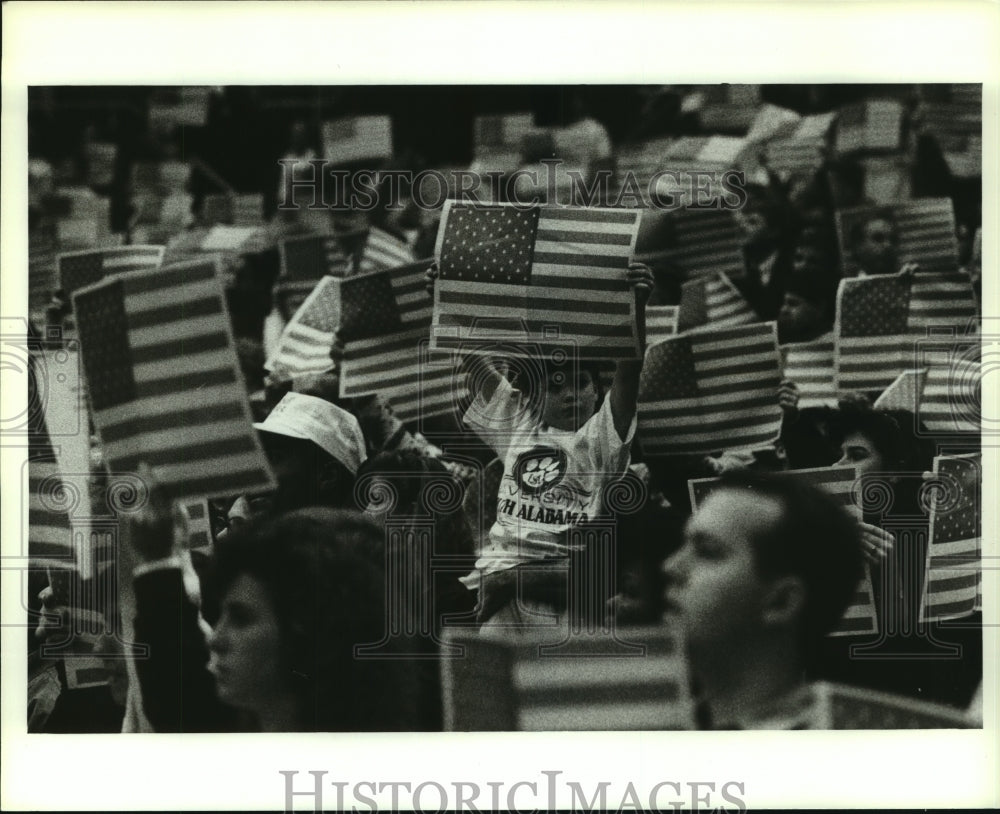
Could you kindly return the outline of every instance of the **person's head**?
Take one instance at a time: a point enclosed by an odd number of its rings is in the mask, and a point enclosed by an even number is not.
[[[252,525],[217,542],[213,576],[221,601],[220,614],[209,640],[209,669],[215,678],[217,695],[223,702],[266,718],[279,709],[290,710],[283,725],[293,730],[338,731],[406,729],[412,713],[408,666],[397,659],[367,659],[356,656],[355,647],[382,641],[386,622],[386,580],[383,530],[357,512],[310,508],[283,515],[262,524]]]
[[[858,477],[873,473],[921,473],[931,467],[933,452],[926,439],[919,437],[917,433],[918,426],[915,416],[910,411],[875,409],[863,402],[841,401],[832,424],[840,444],[841,456],[836,465],[845,466],[854,465]]]
[[[566,363],[556,363],[547,359],[543,364],[545,379],[541,402],[541,422],[558,430],[576,431],[595,413],[603,396],[600,375],[600,367],[595,363],[582,362],[574,364],[568,357]]]
[[[833,323],[834,300],[834,289],[826,276],[816,272],[807,271],[792,274],[787,284],[777,321],[779,342],[802,342],[814,339],[829,330]]]
[[[878,213],[860,221],[855,225],[852,236],[852,255],[859,268],[869,275],[894,274],[899,270],[899,236],[897,227],[891,216],[886,213]]]
[[[803,664],[811,647],[834,627],[846,609],[862,573],[863,563],[858,524],[830,495],[793,475],[739,471],[724,474],[717,486],[688,521],[682,549],[666,562],[666,611],[677,618],[684,632],[695,671],[707,659],[716,664],[730,652],[741,658],[757,644],[777,642],[792,646]]]
[[[352,506],[355,473],[366,456],[364,440],[356,418],[346,410],[315,396],[292,392],[286,394],[263,421],[254,425],[259,431],[260,441],[278,482],[278,489],[271,501],[275,513],[311,505],[345,507]]]

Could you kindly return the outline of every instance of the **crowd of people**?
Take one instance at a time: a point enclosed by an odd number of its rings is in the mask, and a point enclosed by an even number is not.
[[[254,426],[278,486],[272,492],[209,500],[211,545],[191,550],[190,520],[146,464],[139,465],[150,499],[138,512],[121,514],[117,556],[88,575],[38,570],[30,587],[39,624],[28,655],[30,732],[435,731],[446,726],[440,655],[449,635],[474,633],[498,642],[561,640],[574,625],[574,574],[588,573],[588,530],[613,528],[613,579],[587,582],[587,601],[610,626],[673,626],[684,638],[698,727],[783,729],[813,727],[816,682],[835,682],[967,709],[982,681],[982,641],[976,613],[959,626],[919,621],[927,547],[926,516],[917,495],[939,449],[913,412],[873,407],[879,393],[842,392],[829,405],[800,408],[797,383],[785,380],[774,397],[782,412],[781,437],[768,448],[661,457],[644,454],[636,429],[642,359],[573,365],[573,376],[545,361],[537,381],[512,357],[470,364],[468,391],[454,411],[416,423],[400,421],[384,394],[341,398],[338,375],[344,343],[332,340],[328,370],[282,381],[264,366],[309,289],[281,278],[277,241],[312,234],[343,236],[348,275],[360,272],[367,234],[387,232],[427,267],[428,297],[439,280],[433,257],[440,213],[415,205],[347,212],[276,209],[285,192],[277,158],[316,159],[324,150],[308,120],[285,117],[286,142],[256,174],[238,169],[231,158],[216,169],[244,194],[260,195],[258,243],[226,255],[227,301]],[[773,169],[774,156],[759,146],[744,206],[736,212],[745,271],[732,279],[760,322],[775,320],[780,344],[811,342],[833,331],[837,286],[843,276],[892,274],[909,268],[899,254],[899,229],[888,209],[838,234],[837,212],[875,202],[866,197],[860,161],[827,148],[807,173],[789,176]],[[621,122],[602,94],[565,88],[548,138],[525,136],[513,170],[552,156],[584,168],[613,167],[617,149],[651,139],[713,132],[683,102],[693,88],[634,89]],[[911,196],[953,199],[959,274],[980,285],[980,186],[950,174],[919,88],[907,89],[898,150],[875,157],[906,168]],[[61,185],[87,185],[89,152],[42,135],[58,120],[58,99],[33,116],[31,225],[37,242],[65,215],[51,205]],[[211,225],[204,208],[217,141],[255,115],[250,90],[213,90],[198,164],[211,170],[190,175],[185,221],[163,237],[168,250]],[[857,477],[881,474],[895,494],[897,514],[923,518],[923,528],[903,538],[879,527],[882,515],[851,516],[833,497],[790,472],[853,465]],[[129,198],[128,163],[139,156],[186,161],[181,129],[129,129],[110,179],[90,189],[110,200],[106,231],[126,235],[142,225]],[[46,646],[65,638],[72,615],[85,606],[103,616],[109,632],[100,645],[108,680],[82,690],[71,685],[64,658],[46,655]],[[682,280],[670,265],[644,261],[640,253],[623,273],[634,295],[641,336],[647,304],[677,304]],[[872,88],[763,88],[764,98],[808,115],[873,98]],[[866,636],[831,636],[867,570],[871,573],[879,633]],[[380,166],[459,166],[471,158],[469,144],[446,155],[417,155],[422,139],[403,132],[396,156]],[[40,338],[46,325],[73,329],[68,299],[52,285],[31,315]],[[112,141],[123,129],[106,119],[86,127],[80,142]],[[693,508],[687,482],[719,476],[713,492]],[[949,453],[979,451],[978,434],[949,435]],[[96,434],[92,451],[94,492],[107,488]],[[625,482],[634,496],[624,508],[608,496]],[[552,498],[556,487],[575,497],[571,511]],[[97,588],[107,576],[123,597]]]

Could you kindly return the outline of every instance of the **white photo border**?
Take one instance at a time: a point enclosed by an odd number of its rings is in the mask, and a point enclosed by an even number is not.
[[[26,277],[15,270],[27,268],[27,86],[68,84],[433,84],[476,83],[879,82],[984,82],[984,309],[1000,331],[997,282],[997,135],[1000,5],[984,2],[698,3],[449,3],[7,3],[3,6],[2,314],[11,317],[27,313]],[[285,803],[284,771],[298,771],[297,788],[308,787],[310,770],[327,771],[326,781],[473,782],[544,782],[543,769],[589,788],[605,779],[621,790],[630,780],[640,791],[661,782],[742,782],[746,807],[993,807],[998,805],[997,690],[998,571],[985,572],[984,617],[995,625],[985,631],[985,730],[919,732],[625,733],[334,735],[43,736],[25,734],[25,629],[2,627],[3,810],[81,809],[86,810],[282,809]],[[997,482],[985,483],[984,555],[998,556]],[[20,538],[19,511],[2,511],[4,546]],[[17,592],[3,591],[4,623],[22,613]],[[998,404],[998,376],[983,376],[983,405]],[[21,470],[14,451],[3,452],[2,481]],[[24,388],[4,388],[5,411],[16,412]],[[997,449],[984,449],[984,472],[996,477]],[[296,797],[296,808],[312,811],[313,801]],[[332,785],[325,806],[336,805]]]

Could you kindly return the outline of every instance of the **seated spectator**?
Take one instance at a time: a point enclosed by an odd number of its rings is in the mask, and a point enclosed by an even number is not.
[[[691,673],[702,716],[702,725],[708,728],[796,729],[812,727],[814,698],[805,674],[811,651],[836,624],[847,607],[863,570],[858,525],[827,493],[793,477],[741,471],[724,474],[718,488],[708,496],[687,524],[683,548],[667,560],[665,602],[668,619],[676,621],[685,636]]]
[[[260,730],[267,731],[378,731],[411,729],[416,716],[414,686],[406,663],[394,658],[366,659],[355,656],[355,646],[381,642],[384,632],[387,585],[382,535],[380,529],[357,513],[317,508],[305,509],[248,527],[216,542],[214,575],[222,612],[207,636],[185,591],[173,543],[175,533],[169,505],[154,485],[149,505],[131,519],[126,534],[140,562],[134,581],[136,600],[135,634],[139,641],[149,645],[149,657],[136,662],[144,710],[157,732]]]
[[[887,489],[891,500],[876,512],[866,507],[862,529],[863,550],[870,563],[879,628],[878,635],[859,641],[829,640],[818,669],[827,678],[965,707],[981,674],[982,645],[981,632],[976,624],[961,626],[920,623],[920,608],[926,562],[928,514],[920,499],[924,473],[932,468],[934,446],[913,414],[903,410],[874,409],[861,400],[841,402],[831,422],[843,453],[837,465],[853,465],[860,480],[862,497],[867,493],[866,484],[877,490],[876,496]],[[888,523],[895,530],[892,534],[881,528]]]
[[[293,392],[285,395],[264,421],[254,425],[260,432],[260,439],[278,482],[278,490],[265,500],[271,514],[277,514],[297,508],[314,505],[345,508],[353,506],[353,490],[355,474],[366,456],[364,439],[356,418],[350,413],[319,397]]]

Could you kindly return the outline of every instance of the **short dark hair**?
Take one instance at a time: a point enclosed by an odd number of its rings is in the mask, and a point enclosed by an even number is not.
[[[213,584],[220,598],[240,575],[249,575],[262,583],[273,605],[281,633],[284,661],[296,688],[302,729],[317,731],[359,731],[408,730],[416,714],[410,664],[393,658],[362,659],[355,656],[355,646],[380,643],[385,633],[387,598],[384,531],[357,511],[310,508],[291,512],[235,532],[216,542]]]
[[[869,439],[884,461],[886,471],[897,472],[922,472],[930,468],[934,453],[933,447],[918,431],[924,428],[912,412],[899,409],[876,409],[864,402],[844,400],[839,402],[838,409],[833,418],[833,428],[840,443],[850,433],[858,433]]]
[[[807,652],[839,622],[848,606],[862,576],[864,564],[859,524],[832,495],[790,472],[782,474],[737,470],[722,474],[717,488],[751,492],[774,500],[781,508],[781,516],[778,522],[752,540],[755,565],[761,575],[770,577],[793,575],[801,578],[806,588],[806,599],[799,632]]]

